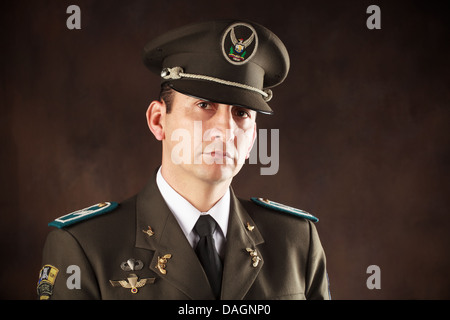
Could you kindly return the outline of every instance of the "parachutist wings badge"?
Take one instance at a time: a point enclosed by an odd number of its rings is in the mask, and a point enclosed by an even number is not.
[[[139,280],[138,281],[138,276],[135,274],[130,274],[127,278],[127,280],[110,280],[111,285],[114,287],[118,287],[120,286],[124,288],[131,289],[131,292],[134,294],[138,292],[138,288],[140,288],[144,286],[148,283],[154,283],[155,279],[156,278],[143,278]]]

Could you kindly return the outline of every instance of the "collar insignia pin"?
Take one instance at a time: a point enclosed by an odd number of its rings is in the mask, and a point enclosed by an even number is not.
[[[253,231],[254,227],[255,226],[250,225],[250,223],[248,222],[246,223],[246,227],[249,231]]]
[[[142,230],[143,232],[147,234],[147,235],[151,237],[152,236],[155,234],[151,227],[149,226],[148,225],[148,230]]]
[[[162,257],[159,257],[158,255],[158,261],[156,266],[154,267],[157,268],[160,272],[162,274],[166,274],[167,272],[165,269],[167,264],[167,260],[171,258],[172,256],[171,254],[167,254]]]
[[[252,259],[252,265],[255,269],[258,266],[259,262],[261,259],[258,255],[257,251],[250,248],[246,248],[246,250],[250,255]]]

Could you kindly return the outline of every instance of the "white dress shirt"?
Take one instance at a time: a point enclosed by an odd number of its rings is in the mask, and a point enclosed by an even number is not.
[[[156,179],[157,185],[163,197],[169,208],[174,215],[186,237],[190,244],[194,249],[199,241],[199,237],[193,229],[200,215],[208,214],[212,216],[218,225],[213,235],[218,253],[223,259],[227,232],[230,207],[230,192],[229,187],[223,197],[207,212],[202,212],[197,209],[170,186],[161,173],[161,166],[157,173]]]

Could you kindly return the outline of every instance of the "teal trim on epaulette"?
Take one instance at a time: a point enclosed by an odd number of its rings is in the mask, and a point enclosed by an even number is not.
[[[291,214],[292,215],[300,217],[305,218],[314,222],[318,222],[319,220],[318,218],[305,211],[292,207],[285,205],[266,199],[262,198],[252,197],[251,200],[255,203],[261,206],[272,209],[282,212]]]
[[[119,205],[115,202],[103,202],[89,207],[81,210],[76,211],[60,217],[49,223],[48,226],[53,226],[58,228],[62,228],[96,216],[104,214],[113,210]]]

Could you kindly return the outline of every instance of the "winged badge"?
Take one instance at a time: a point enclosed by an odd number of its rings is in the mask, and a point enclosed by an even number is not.
[[[246,40],[242,39],[237,39],[235,32],[233,27],[231,30],[230,35],[231,41],[233,45],[230,49],[228,56],[234,60],[235,61],[243,61],[245,58],[246,53],[245,49],[252,43],[255,37],[255,33],[253,31],[251,36]]]
[[[144,286],[148,283],[153,283],[155,280],[155,278],[143,278],[139,280],[138,281],[138,276],[135,274],[130,274],[127,278],[127,280],[110,280],[110,282],[113,287],[118,287],[120,286],[124,288],[131,289],[131,292],[134,294],[138,292],[138,288],[140,288]]]

